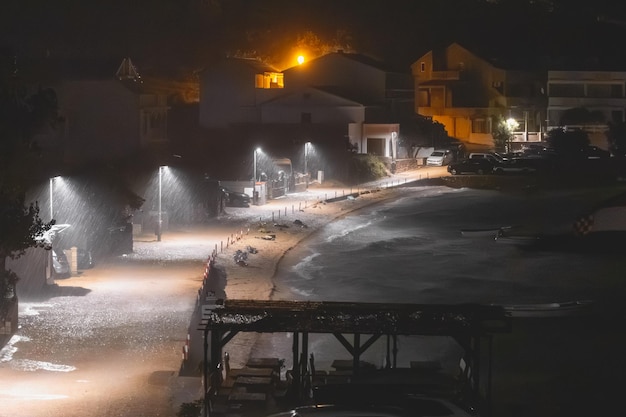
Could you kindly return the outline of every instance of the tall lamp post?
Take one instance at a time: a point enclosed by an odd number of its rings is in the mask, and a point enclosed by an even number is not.
[[[161,242],[162,232],[162,178],[164,166],[160,166],[158,173],[158,209],[157,232],[157,241]]]
[[[51,177],[49,180],[49,202],[50,220],[54,220],[54,209],[53,198],[54,184],[57,178],[61,178],[58,176],[54,176],[56,177]]]
[[[310,142],[306,142],[304,148],[304,173],[306,177],[306,188],[308,189],[309,182],[309,178],[310,176],[308,172],[308,149],[311,144]]]
[[[52,221],[53,217],[53,189],[54,179],[52,176],[49,180],[49,202],[50,218]]]
[[[253,167],[253,171],[254,181],[255,183],[258,181],[257,170],[257,161],[258,153],[262,152],[260,147],[254,150]]]

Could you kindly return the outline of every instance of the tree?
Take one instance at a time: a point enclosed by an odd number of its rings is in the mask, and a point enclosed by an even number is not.
[[[55,222],[44,223],[39,216],[39,208],[37,203],[32,203],[26,207],[23,194],[12,196],[4,190],[0,190],[0,318],[6,311],[8,300],[15,298],[15,285],[18,280],[17,275],[11,271],[6,269],[6,258],[16,259],[24,254],[26,249],[40,245],[38,238]]]
[[[508,122],[500,116],[495,118],[494,119],[494,126],[492,130],[492,136],[494,143],[495,150],[499,152],[508,152],[508,147],[509,143],[513,137],[512,132],[514,128],[512,122]]]
[[[609,123],[609,130],[607,133],[607,137],[612,154],[618,156],[622,156],[622,157],[626,155],[626,123],[622,122],[620,123]]]
[[[581,130],[566,130],[559,128],[550,130],[547,135],[548,146],[554,149],[556,153],[560,156],[568,158],[576,158],[585,156],[585,151],[590,143],[587,133]]]
[[[51,227],[54,222],[44,223],[39,216],[39,209],[37,203],[25,204],[25,193],[34,170],[37,151],[30,141],[34,133],[48,120],[56,114],[49,91],[43,94],[41,90],[29,97],[27,89],[17,76],[15,60],[3,52],[0,56],[0,320],[4,320],[10,305],[16,303],[15,286],[18,279],[17,275],[6,268],[6,258],[15,259],[24,254],[26,249],[39,245],[38,237]]]
[[[408,121],[401,123],[400,132],[400,137],[398,142],[398,146],[404,148],[408,156],[411,157],[414,149],[421,146],[432,147],[436,147],[440,145],[447,144],[450,140],[444,125],[427,117],[419,115],[415,115]]]
[[[604,117],[601,111],[591,111],[586,108],[571,108],[564,111],[559,122],[560,126],[573,125],[579,125],[600,124],[604,124]]]

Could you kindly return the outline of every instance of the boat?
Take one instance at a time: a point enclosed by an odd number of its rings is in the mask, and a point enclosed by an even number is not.
[[[512,226],[503,226],[501,227],[484,228],[472,229],[461,229],[461,235],[464,237],[483,237],[496,238],[503,235],[512,229]]]
[[[519,246],[527,246],[538,243],[542,239],[538,236],[532,235],[508,235],[500,234],[495,237],[495,241],[499,243],[506,244],[511,244]]]
[[[549,303],[531,304],[507,305],[502,305],[503,308],[508,316],[513,317],[560,317],[581,315],[588,313],[590,308],[593,304],[593,300],[573,300],[575,301]]]

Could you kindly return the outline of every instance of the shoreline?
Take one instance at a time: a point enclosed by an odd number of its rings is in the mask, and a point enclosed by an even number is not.
[[[248,227],[249,231],[238,240],[217,256],[216,263],[222,267],[226,284],[224,289],[227,298],[236,299],[271,299],[271,294],[275,288],[274,281],[279,263],[292,250],[316,233],[321,227],[361,209],[390,200],[398,197],[398,191],[394,189],[384,189],[363,194],[353,200],[344,200],[332,202],[318,202],[296,214],[291,215],[291,219],[274,222],[270,227],[266,222],[254,221]],[[237,265],[233,257],[237,251],[244,251],[249,247],[256,249],[257,253],[248,254],[246,266]],[[256,277],[264,281],[272,281],[271,290],[260,295],[257,288],[243,288],[248,286],[257,287],[263,284],[258,281],[254,282],[249,280]],[[264,236],[276,235],[274,240],[265,240]],[[293,223],[298,220],[304,224],[304,228]]]
[[[224,286],[223,290],[227,299],[246,299],[271,300],[281,287],[275,282],[279,264],[289,252],[310,238],[322,227],[356,211],[400,197],[399,188],[387,188],[364,193],[353,199],[344,199],[332,202],[319,201],[269,226],[267,222],[256,221],[249,224],[249,231],[216,257],[216,265],[220,276],[218,280]],[[238,334],[224,351],[229,353],[231,367],[243,367],[248,359],[258,351],[265,351],[272,345],[259,334]],[[247,266],[240,266],[234,259],[234,254],[238,251],[246,251],[249,246],[258,252],[247,254]],[[276,240],[265,240],[261,237],[274,234]],[[307,226],[302,227],[295,224],[296,219]]]

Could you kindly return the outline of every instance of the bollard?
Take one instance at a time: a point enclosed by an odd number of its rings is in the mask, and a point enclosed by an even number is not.
[[[285,212],[284,216],[287,217],[287,207],[285,207]]]
[[[272,222],[274,222],[274,212],[272,212]]]

